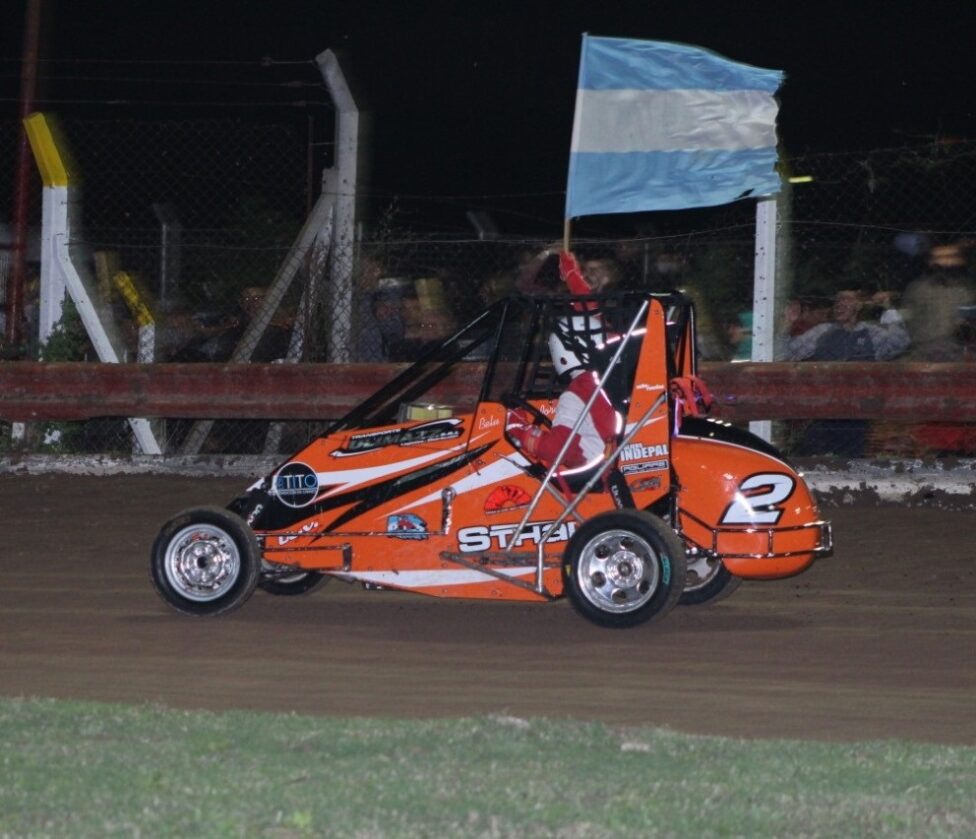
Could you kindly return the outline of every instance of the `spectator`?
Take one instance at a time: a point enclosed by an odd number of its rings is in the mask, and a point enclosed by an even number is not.
[[[864,304],[864,297],[859,290],[845,289],[837,292],[831,312],[831,320],[813,327],[787,340],[786,357],[791,360],[838,361],[863,361],[891,359],[903,353],[909,345],[909,337],[897,309],[887,309],[881,317],[879,323],[866,323],[860,319]],[[816,420],[808,424],[794,454],[807,455],[831,453],[853,457],[863,455],[868,426],[864,420]],[[787,311],[786,331],[788,335],[796,313]]]
[[[628,289],[644,289],[648,287],[648,277],[650,273],[650,264],[651,258],[649,241],[645,239],[623,239],[615,243],[613,250],[614,258],[618,266],[619,284]]]
[[[785,315],[788,326],[789,337],[795,337],[822,323],[827,322],[830,318],[832,306],[832,302],[826,293],[817,288],[790,300],[786,305],[786,311]]]
[[[399,278],[385,277],[378,280],[375,289],[368,297],[368,306],[362,309],[357,338],[357,356],[359,361],[366,362],[401,361],[409,360],[410,353],[406,341],[407,324],[406,315],[407,281]]]
[[[412,284],[414,294],[407,297],[405,309],[406,323],[406,337],[414,358],[431,348],[441,343],[455,331],[456,327],[455,319],[448,305],[443,280],[440,276],[415,279]]]
[[[867,360],[887,360],[898,356],[908,348],[910,339],[898,310],[892,308],[885,310],[877,324],[862,321],[861,316],[864,306],[864,297],[859,290],[845,289],[837,292],[831,311],[831,319],[789,338],[786,345],[786,356],[789,360],[842,361]],[[795,311],[786,310],[786,333],[792,335],[792,328],[798,315]]]
[[[184,303],[172,301],[162,307],[162,315],[157,337],[157,351],[160,357],[173,361],[185,362],[206,361],[227,361],[237,349],[250,324],[261,310],[267,291],[265,287],[252,286],[241,289],[237,297],[235,310],[229,315],[221,312],[191,311]],[[292,314],[278,308],[251,350],[248,360],[265,363],[282,359],[287,355],[294,318]]]
[[[724,361],[728,359],[728,348],[726,344],[727,334],[723,334],[724,321],[716,319],[713,315],[708,296],[695,281],[685,281],[679,288],[680,292],[690,299],[694,306],[695,316],[697,345],[696,349],[699,360],[710,361]]]
[[[674,250],[660,250],[653,261],[651,275],[652,286],[663,291],[663,290],[683,287],[686,283],[686,278],[689,273],[688,259],[684,253]]]
[[[198,351],[197,343],[206,339],[203,326],[195,319],[192,311],[182,301],[170,300],[159,305],[159,317],[156,334],[156,352],[161,361],[196,361],[203,360]]]
[[[563,244],[557,241],[549,244],[535,253],[527,252],[521,254],[518,267],[515,273],[515,288],[519,293],[528,295],[539,294],[552,294],[555,290],[551,284],[545,281],[543,274],[551,256],[559,254]]]
[[[582,273],[590,287],[590,293],[600,293],[617,289],[620,285],[621,269],[616,260],[610,257],[584,259],[581,266]]]
[[[279,304],[250,353],[250,361],[266,363],[279,360],[287,357],[294,319],[290,313],[283,311]],[[235,349],[251,323],[255,320],[263,308],[268,290],[260,285],[243,288],[238,297],[240,311],[239,326],[233,332]]]
[[[964,346],[960,336],[966,323],[966,312],[976,301],[973,283],[967,271],[965,254],[960,243],[934,247],[930,250],[927,273],[909,283],[902,298],[903,312],[913,344],[906,358],[919,361],[961,361],[964,357]]]
[[[486,307],[509,295],[514,294],[516,290],[516,281],[510,271],[499,271],[489,275],[482,280],[478,287],[478,298],[482,306]]]
[[[752,357],[753,311],[744,311],[737,314],[734,320],[730,321],[727,326],[727,333],[731,354],[730,361],[734,362],[751,361]]]

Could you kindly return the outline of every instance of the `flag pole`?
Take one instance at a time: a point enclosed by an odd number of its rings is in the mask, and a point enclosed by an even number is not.
[[[563,252],[570,252],[570,241],[571,219],[567,217],[564,222],[563,245]]]

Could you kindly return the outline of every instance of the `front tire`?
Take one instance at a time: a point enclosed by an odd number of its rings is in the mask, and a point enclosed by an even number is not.
[[[632,627],[664,615],[677,604],[685,584],[685,552],[680,538],[658,517],[643,511],[625,509],[600,514],[582,524],[574,534],[564,555],[563,570],[564,589],[573,607],[586,618],[599,625],[612,628]]]
[[[181,613],[194,616],[212,616],[224,614],[238,608],[249,599],[258,583],[262,552],[256,536],[243,519],[225,509],[217,507],[199,507],[186,510],[176,515],[162,527],[153,546],[151,556],[151,579],[157,592],[167,604]]]

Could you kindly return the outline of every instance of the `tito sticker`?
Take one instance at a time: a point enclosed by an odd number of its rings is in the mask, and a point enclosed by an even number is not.
[[[285,505],[295,508],[300,508],[308,505],[316,498],[319,488],[319,482],[316,472],[306,464],[301,462],[290,462],[282,467],[274,478],[274,492]]]

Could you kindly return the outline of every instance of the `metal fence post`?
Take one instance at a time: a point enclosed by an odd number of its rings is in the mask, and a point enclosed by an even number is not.
[[[327,361],[344,362],[351,360],[351,316],[353,308],[353,261],[358,183],[358,159],[360,135],[359,112],[338,61],[333,51],[327,50],[317,56],[316,60],[327,88],[336,106],[337,116],[335,144],[334,176],[330,182],[335,187],[335,206],[329,305],[332,311],[349,313],[350,317],[333,319],[328,337]]]
[[[777,198],[773,196],[758,200],[756,207],[755,263],[754,270],[752,361],[770,362],[774,359],[775,327],[776,238],[777,226]],[[766,420],[750,422],[750,431],[760,437],[770,442],[772,434],[772,422]]]

